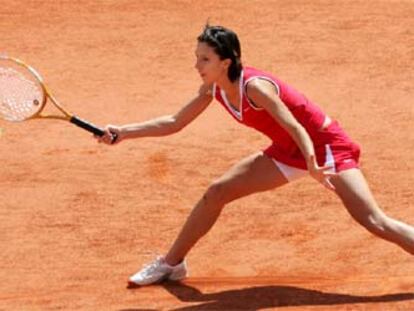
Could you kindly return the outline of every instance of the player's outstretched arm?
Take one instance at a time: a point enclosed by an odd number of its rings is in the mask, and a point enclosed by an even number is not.
[[[113,133],[117,135],[117,138],[115,144],[123,140],[128,139],[144,137],[154,137],[171,135],[181,130],[190,123],[205,110],[212,100],[211,92],[209,87],[202,85],[199,90],[198,95],[195,97],[175,114],[162,116],[146,121],[138,123],[122,125],[123,126],[107,125],[105,129],[105,135],[97,139],[100,141],[108,144],[112,144],[112,139]]]

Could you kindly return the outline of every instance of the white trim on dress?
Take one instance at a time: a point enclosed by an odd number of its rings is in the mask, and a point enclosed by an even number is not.
[[[244,90],[246,89],[247,85],[247,83],[254,79],[258,78],[261,79],[265,80],[271,83],[275,86],[277,94],[278,95],[280,95],[280,89],[277,83],[271,79],[267,77],[263,76],[255,76],[250,78],[244,82]],[[255,106],[254,104],[249,98],[246,92],[246,97],[247,101],[251,107],[255,110],[259,111],[264,109],[265,108]]]
[[[242,105],[243,103],[243,69],[240,74],[239,83],[239,110],[235,109],[233,105],[231,105],[223,89],[220,89],[220,93],[225,105],[226,105],[229,110],[238,120],[242,121],[243,117],[242,113],[243,109]]]

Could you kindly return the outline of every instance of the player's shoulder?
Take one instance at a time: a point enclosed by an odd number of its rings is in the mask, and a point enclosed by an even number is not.
[[[269,92],[273,93],[276,85],[277,93],[279,88],[278,86],[279,82],[275,76],[269,72],[252,67],[246,67],[244,70],[244,88],[248,94],[256,93],[257,94],[265,94],[265,93],[269,94]]]
[[[253,77],[247,81],[246,81],[245,85],[245,89],[248,94],[264,94],[274,90],[274,83],[271,81],[260,76],[256,76],[258,77]]]

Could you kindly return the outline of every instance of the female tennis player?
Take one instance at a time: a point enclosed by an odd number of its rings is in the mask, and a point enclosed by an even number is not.
[[[112,132],[117,134],[117,144],[126,139],[169,135],[178,132],[200,115],[215,98],[236,121],[257,130],[270,138],[273,143],[266,148],[242,160],[210,185],[202,197],[195,206],[168,253],[157,258],[129,278],[129,285],[134,286],[148,285],[166,280],[180,280],[187,276],[185,257],[198,240],[210,230],[218,218],[224,206],[232,201],[254,193],[273,189],[308,174],[329,189],[336,193],[354,219],[374,235],[398,245],[408,252],[414,255],[414,228],[388,216],[380,209],[372,194],[358,165],[360,147],[350,139],[337,122],[328,117],[321,109],[296,90],[271,74],[251,67],[242,67],[240,43],[237,36],[233,31],[220,26],[207,25],[197,40],[195,67],[198,71],[203,81],[197,96],[175,114],[156,118],[145,122],[120,126],[107,125],[105,136],[97,139],[108,144],[112,143]]]

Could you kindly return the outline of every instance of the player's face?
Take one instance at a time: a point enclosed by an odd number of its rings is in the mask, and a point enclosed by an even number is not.
[[[221,60],[219,56],[215,53],[214,48],[203,42],[198,42],[196,50],[196,62],[195,67],[198,71],[201,77],[206,84],[211,84],[219,81],[223,79],[227,79],[228,68],[231,62],[229,59]]]

